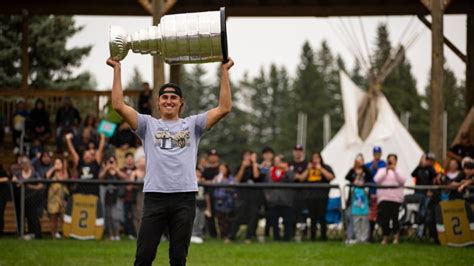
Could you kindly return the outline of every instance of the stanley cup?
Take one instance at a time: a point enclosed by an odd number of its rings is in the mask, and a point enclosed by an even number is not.
[[[166,63],[171,64],[200,63],[223,61],[227,61],[228,56],[225,13],[225,8],[222,7],[219,11],[188,13],[163,16],[159,25],[140,30],[129,35],[125,31],[122,27],[111,25],[109,31],[109,45],[111,57],[117,60],[123,60],[130,49],[135,53],[158,55],[162,56]]]

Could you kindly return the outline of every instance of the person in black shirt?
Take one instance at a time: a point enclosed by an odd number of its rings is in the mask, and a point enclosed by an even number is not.
[[[436,231],[436,225],[434,217],[434,212],[436,204],[433,197],[435,196],[432,190],[424,190],[418,189],[420,190],[415,190],[415,194],[419,197],[419,201],[420,201],[417,219],[419,225],[417,231],[417,236],[421,238],[425,233],[425,228],[429,229],[430,236],[435,237]],[[430,153],[426,153],[420,160],[420,163],[415,169],[412,173],[412,175],[416,180],[415,185],[433,185],[438,177],[433,165],[434,165],[435,159],[434,154]]]
[[[262,191],[251,189],[239,189],[237,192],[237,199],[235,203],[235,215],[229,235],[228,241],[234,240],[241,224],[246,222],[247,226],[246,238],[245,242],[249,244],[255,236],[257,226],[259,209],[263,201],[263,196]],[[242,160],[235,177],[235,183],[250,183],[262,182],[259,172],[256,153],[249,151],[245,151],[242,156]]]
[[[293,212],[294,211],[293,218],[294,226],[296,230],[292,230],[293,233],[297,233],[306,236],[307,231],[306,224],[306,220],[308,216],[308,209],[306,205],[305,196],[304,194],[309,191],[299,190],[303,193],[295,193],[294,204]],[[289,164],[289,170],[294,173],[294,182],[303,182],[306,178],[303,174],[308,167],[308,163],[305,159],[305,154],[302,145],[296,144],[293,150],[293,160]],[[297,241],[300,241],[300,236],[297,236]]]
[[[312,190],[305,194],[306,205],[309,210],[309,215],[311,219],[311,225],[310,236],[313,241],[316,239],[316,223],[319,222],[321,230],[321,240],[327,240],[326,210],[329,198],[329,188],[321,188],[323,189]],[[314,183],[329,184],[329,182],[335,178],[334,172],[330,166],[324,163],[320,153],[316,152],[311,156],[311,161],[308,165],[307,169],[303,172],[302,177],[305,177],[304,182]]]
[[[72,168],[77,169],[78,179],[85,180],[98,179],[100,168],[100,164],[102,160],[105,143],[105,137],[103,133],[100,136],[100,141],[98,150],[93,149],[89,149],[83,152],[82,157],[77,153],[72,143],[73,134],[69,132],[66,136],[66,141],[69,152],[72,158]],[[99,196],[99,186],[92,184],[80,184],[75,188],[75,193],[90,194],[94,195]]]
[[[45,108],[44,100],[40,99],[36,99],[35,106],[29,114],[29,129],[31,136],[32,140],[37,140],[42,147],[51,136],[51,131],[49,118],[49,114]]]

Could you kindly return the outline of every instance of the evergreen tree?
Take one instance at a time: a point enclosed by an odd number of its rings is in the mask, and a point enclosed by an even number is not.
[[[90,73],[86,72],[80,74],[76,76],[72,76],[72,69],[79,66],[83,58],[89,54],[92,46],[78,47],[66,49],[67,40],[74,35],[82,30],[82,27],[75,27],[73,18],[69,16],[31,16],[29,20],[28,55],[29,53],[29,86],[35,88],[59,89],[76,88],[91,88],[96,86]],[[2,15],[0,19],[0,64],[0,87],[19,87],[21,80],[21,16],[8,16]]]
[[[318,67],[315,63],[315,55],[313,50],[308,42],[305,42],[303,46],[301,55],[300,57],[301,61],[298,67],[294,84],[295,99],[291,122],[292,122],[296,132],[298,112],[306,113],[308,118],[307,125],[307,133],[306,144],[308,150],[319,150],[322,146],[322,118],[327,108],[324,95],[324,86],[323,78],[318,70]]]
[[[382,84],[382,92],[388,100],[396,113],[400,116],[409,112],[410,118],[409,131],[418,143],[424,148],[428,147],[426,134],[428,129],[425,125],[424,120],[424,111],[421,105],[422,99],[416,88],[416,81],[411,72],[411,65],[406,58],[404,49],[402,46],[402,58],[398,64],[386,78]],[[389,33],[386,24],[380,24],[377,29],[376,45],[376,49],[372,57],[374,72],[377,74],[391,53],[392,47],[389,38]]]
[[[354,66],[352,70],[349,74],[353,82],[360,88],[364,90],[367,90],[368,88],[368,84],[367,77],[366,73],[363,72],[361,66],[360,61],[356,59],[355,62]]]
[[[134,66],[133,70],[133,74],[131,79],[129,81],[125,87],[125,89],[130,90],[141,90],[143,86],[144,81],[142,75],[139,70],[137,66]]]
[[[445,65],[444,68],[443,91],[443,98],[445,109],[447,113],[448,122],[447,125],[448,134],[447,139],[448,146],[450,145],[457,133],[464,119],[464,108],[465,104],[464,91],[464,84],[459,84],[452,70]],[[431,112],[431,87],[429,84],[426,89],[426,101],[428,108],[428,112],[426,120],[429,121],[429,112]],[[429,123],[427,123],[425,127],[429,127]]]

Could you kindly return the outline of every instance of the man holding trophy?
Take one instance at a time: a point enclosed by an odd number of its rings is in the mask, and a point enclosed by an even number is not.
[[[164,230],[168,228],[170,241],[169,254],[170,265],[185,265],[191,236],[196,204],[197,181],[195,173],[199,140],[204,132],[212,127],[232,110],[232,102],[228,70],[235,64],[227,55],[227,46],[224,11],[191,13],[163,16],[160,25],[129,36],[118,27],[110,27],[110,46],[111,56],[106,63],[113,68],[112,105],[142,140],[146,156],[146,173],[143,190],[145,194],[142,218],[138,235],[135,265],[151,265],[155,257],[160,240]],[[157,54],[164,57],[165,62],[174,64],[222,61],[219,100],[218,106],[204,113],[183,118],[179,117],[184,106],[183,90],[176,84],[166,83],[159,88],[159,96],[156,102],[160,115],[159,119],[139,113],[124,102],[121,80],[121,60],[126,56],[128,49],[142,53]]]

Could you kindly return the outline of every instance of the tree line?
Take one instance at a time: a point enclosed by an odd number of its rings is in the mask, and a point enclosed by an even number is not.
[[[344,122],[339,75],[339,71],[345,71],[361,89],[368,89],[368,73],[364,72],[360,63],[356,60],[352,69],[346,69],[344,60],[334,53],[326,41],[322,41],[317,47],[312,47],[307,40],[301,48],[300,61],[294,74],[288,72],[285,66],[272,64],[261,67],[259,73],[246,73],[242,79],[232,84],[234,103],[233,112],[213,129],[211,134],[206,134],[201,143],[201,152],[215,147],[232,164],[237,164],[243,149],[248,148],[258,152],[265,146],[271,146],[277,151],[289,156],[296,141],[298,112],[307,113],[307,151],[321,151],[323,147],[323,115],[328,114],[331,119],[331,127],[330,131],[332,136],[338,131]],[[72,72],[90,52],[92,46],[66,48],[67,39],[83,29],[76,26],[72,17],[56,16],[35,16],[30,20],[29,35],[30,76],[29,81],[31,88],[54,88],[58,89],[79,88],[92,88],[96,86],[93,76],[88,71],[73,77]],[[409,131],[424,150],[428,149],[429,134],[430,86],[426,86],[424,94],[419,93],[416,88],[417,79],[413,76],[410,63],[403,52],[402,60],[382,84],[382,91],[398,115],[410,113]],[[21,51],[20,47],[21,35],[21,18],[17,16],[0,16],[0,87],[19,87],[21,79]],[[202,65],[182,66],[180,82],[186,97],[185,115],[195,114],[216,106],[218,99],[219,74],[217,69],[214,78],[206,78],[207,73]],[[453,139],[464,118],[464,82],[459,82],[452,71],[446,65],[443,90],[445,105],[448,118],[448,143]],[[380,69],[394,46],[390,41],[388,27],[383,23],[378,25],[373,47],[371,67],[375,70]],[[137,68],[133,77],[126,87],[137,89],[143,80]]]

